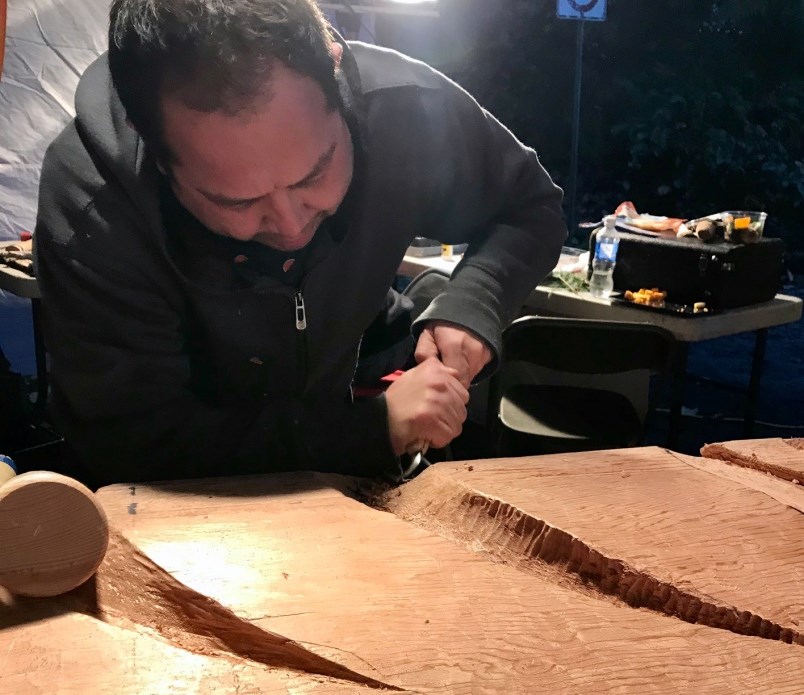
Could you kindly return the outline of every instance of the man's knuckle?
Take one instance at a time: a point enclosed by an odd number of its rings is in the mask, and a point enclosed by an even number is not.
[[[450,442],[452,438],[447,434],[438,433],[433,435],[431,441],[434,448],[441,448],[445,446]]]
[[[416,411],[411,419],[411,422],[415,428],[420,428],[424,426],[428,423],[430,417],[429,412],[426,408],[422,407]]]

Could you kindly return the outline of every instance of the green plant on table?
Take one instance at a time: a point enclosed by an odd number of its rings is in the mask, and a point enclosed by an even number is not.
[[[552,274],[552,277],[558,285],[563,287],[574,293],[578,293],[589,289],[589,284],[585,273],[579,273],[563,271],[557,271]]]

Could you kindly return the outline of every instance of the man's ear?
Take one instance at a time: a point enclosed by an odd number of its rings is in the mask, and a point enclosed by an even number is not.
[[[343,45],[335,41],[330,43],[330,50],[335,66],[336,71],[340,66],[341,61],[343,54]]]

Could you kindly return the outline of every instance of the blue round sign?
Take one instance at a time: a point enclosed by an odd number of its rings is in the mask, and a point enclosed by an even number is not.
[[[581,14],[585,14],[591,11],[597,4],[599,0],[588,0],[585,2],[580,2],[577,0],[568,0],[569,5],[575,10]]]
[[[557,0],[557,17],[565,19],[604,21],[606,17],[606,0]]]

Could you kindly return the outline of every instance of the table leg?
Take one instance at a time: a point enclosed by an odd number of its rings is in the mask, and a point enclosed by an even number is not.
[[[688,348],[688,343],[677,341],[674,347],[672,361],[672,381],[670,403],[670,415],[667,446],[672,450],[677,449],[681,424],[687,370]]]
[[[37,377],[37,389],[36,402],[33,411],[33,421],[41,420],[44,416],[47,403],[48,389],[48,379],[46,355],[46,351],[42,326],[41,307],[41,300],[34,298],[31,302],[36,371]]]
[[[752,438],[753,434],[759,391],[763,368],[768,329],[764,328],[756,331],[755,346],[753,355],[751,372],[748,389],[744,421],[744,427],[743,434],[745,438]]]

